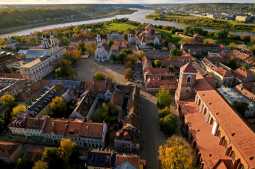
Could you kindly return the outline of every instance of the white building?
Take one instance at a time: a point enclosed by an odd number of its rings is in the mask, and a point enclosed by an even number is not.
[[[46,76],[53,71],[57,61],[62,57],[65,52],[65,48],[62,48],[58,47],[56,42],[51,35],[46,44],[46,39],[44,36],[42,42],[42,47],[45,49],[35,49],[27,50],[26,52],[22,51],[26,56],[27,53],[27,59],[33,59],[33,60],[27,63],[20,66],[20,72],[23,77],[29,79],[33,81],[37,81],[42,79]]]
[[[107,51],[103,45],[103,41],[100,35],[97,35],[96,40],[97,44],[97,48],[95,52],[95,60],[99,62],[104,62],[109,60],[110,59],[110,55]]]

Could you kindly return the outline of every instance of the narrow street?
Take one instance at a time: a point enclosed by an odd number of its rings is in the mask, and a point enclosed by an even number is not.
[[[147,162],[147,168],[150,169],[159,169],[158,150],[159,146],[164,143],[165,139],[164,135],[163,134],[160,130],[159,124],[158,111],[155,103],[156,101],[155,97],[145,92],[141,91],[140,102],[141,122],[142,148],[142,158],[144,158]]]

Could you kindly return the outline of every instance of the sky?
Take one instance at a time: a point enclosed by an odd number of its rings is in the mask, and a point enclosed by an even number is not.
[[[160,3],[255,3],[255,0],[0,0],[0,4],[64,4],[71,4],[75,3],[90,4],[96,3],[113,4],[130,4],[134,3],[136,4],[141,3],[141,4]]]

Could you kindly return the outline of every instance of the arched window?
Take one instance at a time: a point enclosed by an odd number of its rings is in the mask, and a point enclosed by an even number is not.
[[[187,84],[190,84],[191,82],[191,77],[189,75],[187,78]]]
[[[206,115],[207,111],[207,110],[208,109],[204,108],[203,114]]]

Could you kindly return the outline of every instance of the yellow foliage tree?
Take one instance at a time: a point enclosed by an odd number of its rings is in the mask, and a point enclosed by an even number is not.
[[[20,105],[15,106],[12,110],[11,116],[14,118],[15,116],[16,118],[18,114],[23,113],[27,110],[27,106],[23,104],[18,104]]]
[[[35,163],[32,169],[48,169],[48,164],[45,162],[41,160],[40,160],[36,162]]]
[[[14,96],[13,96],[9,94],[6,94],[2,96],[1,95],[0,100],[1,104],[5,105],[9,105],[13,103],[15,100]]]
[[[71,154],[72,153],[74,148],[76,145],[72,140],[66,138],[62,138],[64,139],[61,139],[59,148],[60,152],[62,155],[62,156],[64,159],[68,159]]]
[[[192,149],[188,143],[182,138],[177,136],[172,136],[172,137],[168,139],[166,143],[159,148],[159,157],[161,164],[162,169],[192,169],[194,166],[194,157]]]

